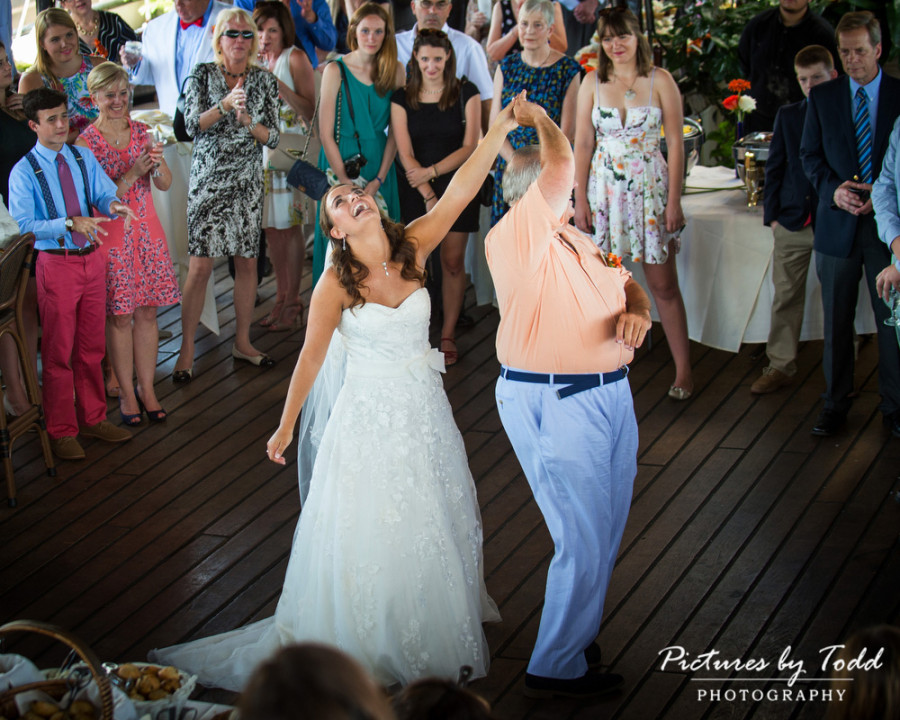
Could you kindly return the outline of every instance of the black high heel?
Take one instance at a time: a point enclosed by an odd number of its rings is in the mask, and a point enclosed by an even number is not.
[[[136,389],[135,395],[141,411],[146,413],[150,422],[159,424],[166,422],[167,416],[167,412],[161,408],[158,410],[150,410],[146,408],[139,394]]]

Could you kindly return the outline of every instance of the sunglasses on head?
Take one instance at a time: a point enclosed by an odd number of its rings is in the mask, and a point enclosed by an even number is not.
[[[255,34],[252,30],[245,30],[241,31],[237,30],[226,30],[221,34],[224,36],[232,39],[236,39],[240,37],[249,40],[254,38]]]

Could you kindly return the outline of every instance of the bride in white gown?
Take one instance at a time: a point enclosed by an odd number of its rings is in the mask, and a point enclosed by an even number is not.
[[[381,684],[407,683],[425,676],[455,677],[461,665],[472,665],[474,678],[486,675],[490,658],[481,622],[500,619],[483,583],[481,520],[462,439],[454,421],[438,370],[443,372],[443,356],[428,344],[430,300],[423,286],[425,261],[480,186],[509,131],[516,127],[513,108],[525,98],[518,98],[503,111],[432,210],[405,228],[381,217],[373,198],[354,186],[335,186],[324,196],[321,215],[324,234],[331,239],[333,264],[318,282],[312,298],[306,339],[291,381],[280,425],[268,444],[269,458],[282,464],[303,402],[308,397],[336,328],[347,356],[344,380],[319,443],[309,489],[294,538],[282,594],[274,617],[228,633],[153,652],[152,657],[197,674],[202,684],[240,690],[257,664],[289,642],[315,641],[337,646],[362,663]]]

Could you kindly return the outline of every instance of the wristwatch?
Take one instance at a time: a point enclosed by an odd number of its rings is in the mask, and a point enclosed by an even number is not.
[[[71,217],[67,217],[65,220],[65,226],[66,230],[71,232],[74,228],[74,219]]]

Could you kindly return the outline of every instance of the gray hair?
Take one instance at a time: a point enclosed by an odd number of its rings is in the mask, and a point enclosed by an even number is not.
[[[540,153],[540,147],[536,145],[529,145],[516,150],[511,158],[503,175],[502,185],[503,199],[508,205],[512,205],[520,199],[537,179],[541,172]]]
[[[536,11],[541,13],[548,26],[553,25],[555,18],[553,3],[549,0],[525,0],[519,11],[519,18],[523,17]]]

